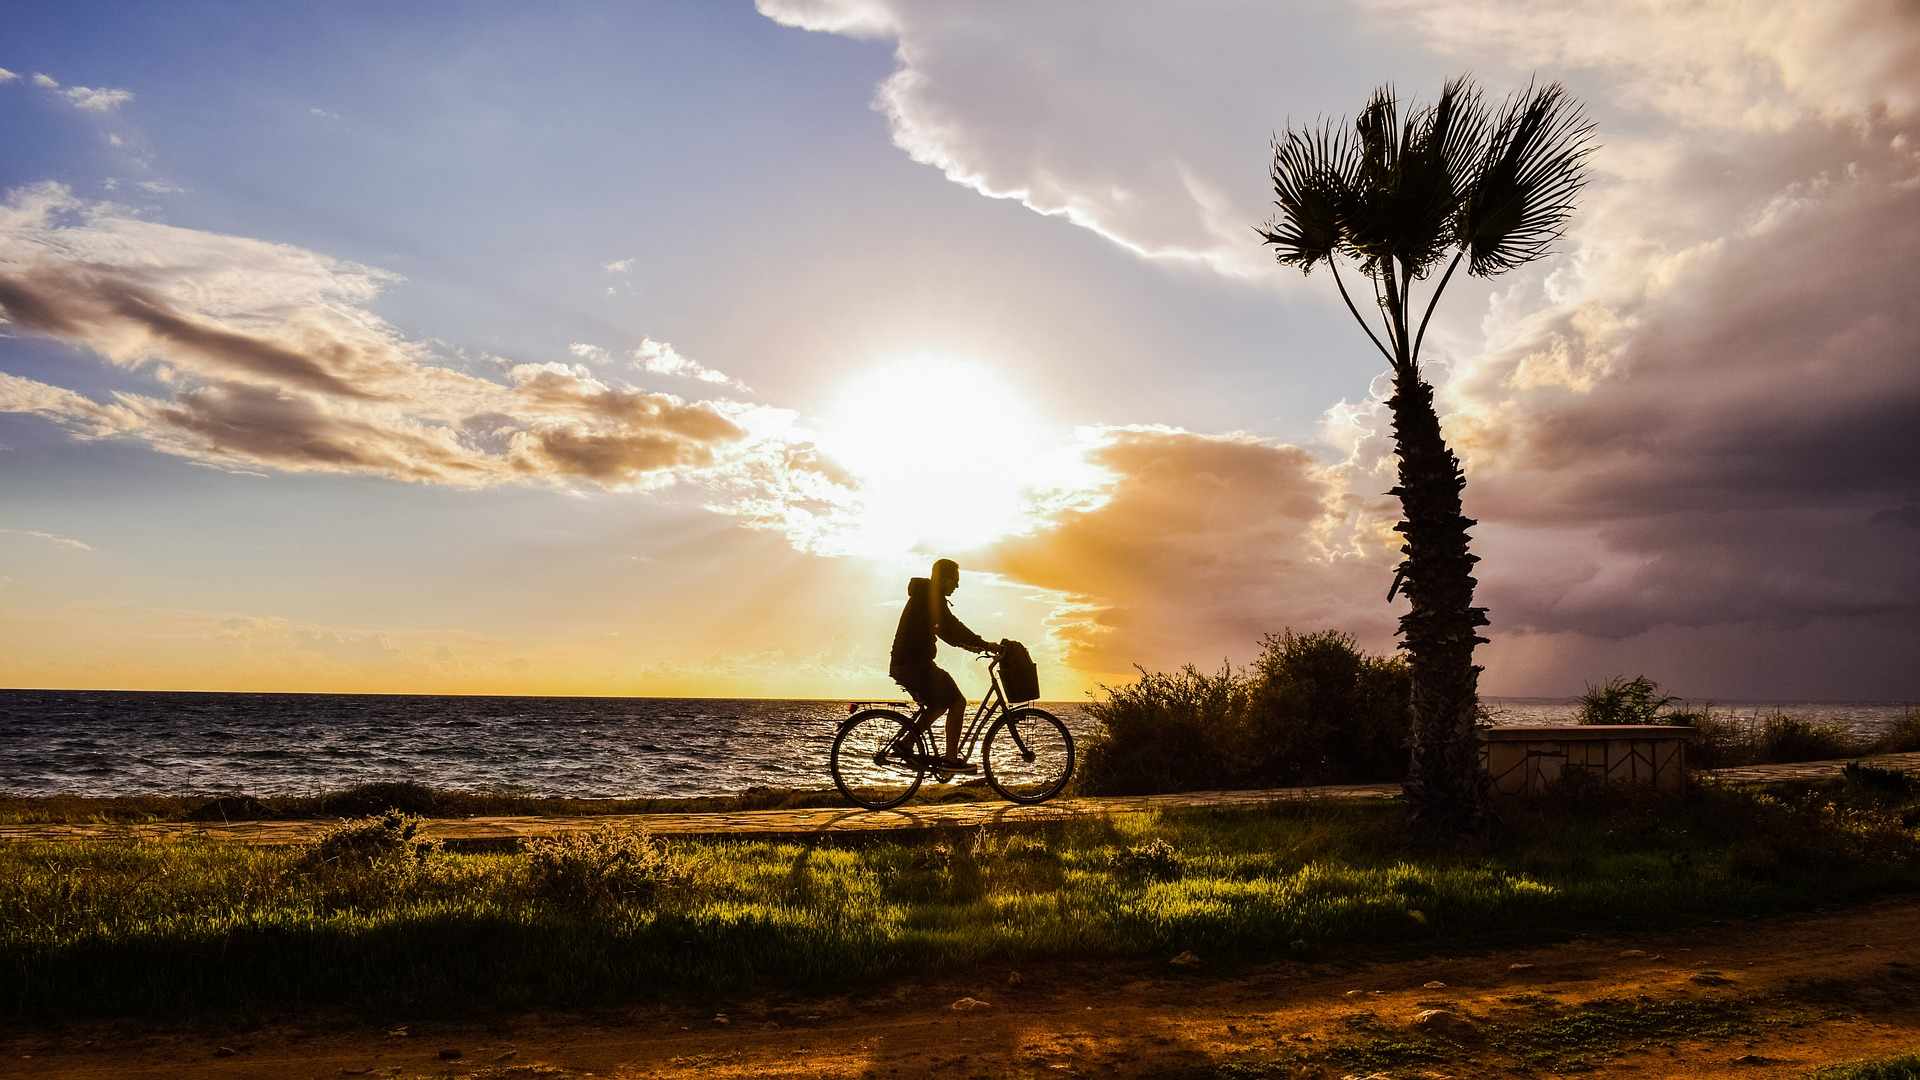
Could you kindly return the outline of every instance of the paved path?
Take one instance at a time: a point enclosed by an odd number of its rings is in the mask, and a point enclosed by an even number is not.
[[[1245,808],[1284,802],[1386,800],[1400,796],[1397,783],[1138,796],[1069,798],[1031,807],[996,801],[935,804],[912,804],[893,811],[869,812],[847,807],[752,811],[555,817],[507,816],[428,820],[424,830],[429,836],[459,844],[506,843],[533,836],[552,836],[614,824],[640,825],[659,835],[762,838],[1028,823],[1129,812],[1187,808]],[[30,825],[0,826],[0,840],[205,837],[261,846],[310,842],[332,822],[307,820],[194,823]],[[1704,774],[1726,782],[1747,784],[1820,779],[1838,775],[1848,760],[1716,769]],[[1920,752],[1858,759],[1884,768],[1920,775]]]

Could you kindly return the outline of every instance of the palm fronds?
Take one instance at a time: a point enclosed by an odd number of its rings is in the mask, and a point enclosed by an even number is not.
[[[1460,240],[1468,251],[1469,273],[1490,277],[1541,258],[1562,235],[1585,176],[1585,160],[1594,150],[1593,125],[1560,84],[1554,83],[1511,96],[1501,113],[1459,218]]]
[[[1352,123],[1325,121],[1275,138],[1271,173],[1278,214],[1259,233],[1281,263],[1309,272],[1323,261],[1338,271],[1338,258],[1353,259],[1373,281],[1385,308],[1389,359],[1397,367],[1416,367],[1427,318],[1412,326],[1411,284],[1453,255],[1425,310],[1428,316],[1462,257],[1473,275],[1492,276],[1542,257],[1563,232],[1584,177],[1584,162],[1593,149],[1591,123],[1557,82],[1511,96],[1497,113],[1490,112],[1478,88],[1464,76],[1447,81],[1434,104],[1405,112],[1391,85],[1378,88]],[[1354,310],[1371,337],[1375,332]]]
[[[1352,185],[1356,162],[1353,145],[1343,131],[1323,124],[1317,131],[1289,131],[1285,140],[1275,139],[1271,177],[1280,214],[1263,229],[1257,230],[1266,242],[1276,248],[1277,261],[1309,273],[1320,261],[1332,259],[1342,238],[1341,205]]]

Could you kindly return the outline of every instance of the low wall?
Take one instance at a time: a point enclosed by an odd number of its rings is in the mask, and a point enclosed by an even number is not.
[[[1501,726],[1481,731],[1480,758],[1496,794],[1515,795],[1540,794],[1570,771],[1586,772],[1599,780],[1645,785],[1664,791],[1681,791],[1686,785],[1686,748],[1694,732],[1690,726],[1638,725]]]

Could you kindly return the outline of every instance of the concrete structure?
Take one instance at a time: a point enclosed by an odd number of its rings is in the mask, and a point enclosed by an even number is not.
[[[1647,785],[1663,791],[1682,791],[1686,783],[1686,748],[1695,731],[1689,726],[1643,725],[1555,725],[1488,728],[1481,733],[1481,762],[1490,776],[1495,793],[1505,795],[1539,794],[1571,771],[1584,772],[1599,780]]]

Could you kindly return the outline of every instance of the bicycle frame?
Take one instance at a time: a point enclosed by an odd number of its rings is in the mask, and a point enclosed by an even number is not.
[[[995,655],[988,663],[990,689],[980,702],[962,733],[958,755],[963,760],[971,760],[974,750],[992,721],[1009,710],[1008,702],[999,678],[999,658]],[[888,747],[889,752],[898,749],[902,741],[909,737],[908,732],[924,733],[930,731],[938,715],[923,707],[919,707],[912,717],[910,724]],[[1022,753],[1027,753],[1027,748],[1017,729],[1010,727],[1011,734]],[[869,703],[854,703],[853,708]]]

